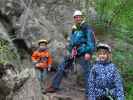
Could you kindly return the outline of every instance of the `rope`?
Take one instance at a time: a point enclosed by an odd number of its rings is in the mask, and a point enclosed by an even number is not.
[[[74,60],[73,62],[74,66],[74,73],[78,73],[77,72],[76,60],[77,52],[77,48],[75,46],[72,50],[71,54],[71,58],[75,59]]]

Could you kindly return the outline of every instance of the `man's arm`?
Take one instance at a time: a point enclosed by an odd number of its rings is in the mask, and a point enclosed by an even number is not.
[[[86,48],[86,52],[91,53],[93,53],[95,49],[95,37],[94,33],[92,29],[87,29],[87,41]]]
[[[78,53],[81,54],[87,53],[92,54],[95,50],[95,36],[93,31],[91,31],[93,30],[88,28],[84,30],[84,32],[86,35],[86,44],[82,45],[79,49],[78,47]]]

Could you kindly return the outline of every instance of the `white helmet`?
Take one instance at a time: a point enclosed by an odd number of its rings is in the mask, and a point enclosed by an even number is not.
[[[97,48],[97,50],[101,48],[105,48],[106,49],[110,52],[112,51],[111,48],[108,44],[100,43],[99,43],[96,48]]]
[[[73,14],[73,18],[75,16],[81,15],[79,16],[83,15],[81,11],[80,10],[76,10]]]
[[[38,41],[39,46],[41,44],[39,43],[44,43],[48,44],[48,40],[44,39],[42,39]]]

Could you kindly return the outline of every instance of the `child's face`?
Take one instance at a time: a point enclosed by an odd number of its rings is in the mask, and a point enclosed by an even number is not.
[[[42,42],[42,43],[39,44],[40,49],[41,48],[43,48],[47,47],[47,44]]]
[[[97,53],[97,58],[101,61],[105,61],[109,60],[110,53],[105,49],[99,49]]]

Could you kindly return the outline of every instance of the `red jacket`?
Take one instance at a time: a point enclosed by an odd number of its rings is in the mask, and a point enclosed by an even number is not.
[[[48,66],[52,64],[52,58],[48,50],[44,50],[42,51],[36,50],[38,51],[34,51],[32,55],[32,60],[33,62],[37,62],[36,65],[36,67],[41,69],[48,68]]]

